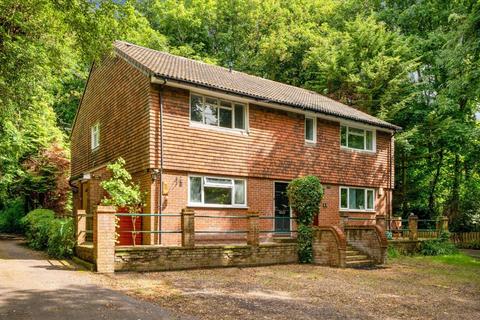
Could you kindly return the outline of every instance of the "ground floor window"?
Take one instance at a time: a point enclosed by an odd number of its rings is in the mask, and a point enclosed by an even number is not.
[[[374,211],[374,197],[375,193],[373,189],[360,188],[348,187],[340,187],[340,209],[343,210],[373,211]]]
[[[237,179],[218,177],[197,176],[189,176],[189,197],[188,201],[190,205],[221,206],[246,206],[246,179]]]

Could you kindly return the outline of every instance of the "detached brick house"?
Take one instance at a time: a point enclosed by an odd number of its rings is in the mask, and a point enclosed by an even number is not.
[[[252,210],[264,216],[286,217],[291,215],[285,193],[287,182],[297,177],[307,175],[317,175],[326,189],[317,224],[339,224],[341,214],[356,217],[374,218],[376,214],[391,215],[394,164],[393,159],[394,149],[393,136],[398,127],[314,92],[235,71],[123,42],[117,40],[114,54],[93,66],[75,121],[71,137],[72,173],[71,183],[74,187],[74,207],[91,213],[104,195],[98,183],[108,176],[105,165],[121,156],[126,160],[128,170],[147,194],[147,203],[144,211],[151,213],[178,213],[182,208],[191,207],[198,214],[240,215]],[[167,220],[161,221],[156,217],[144,217],[141,222],[142,230],[160,230],[173,227]],[[179,240],[174,237],[161,237],[144,233],[143,244],[169,244]],[[293,226],[285,219],[276,219],[272,226],[276,231],[288,233]],[[219,221],[215,228],[234,228],[230,223]]]

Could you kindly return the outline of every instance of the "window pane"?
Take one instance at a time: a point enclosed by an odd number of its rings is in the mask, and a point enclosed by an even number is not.
[[[373,209],[374,207],[374,194],[373,190],[367,190],[367,209]]]
[[[243,105],[235,104],[235,118],[234,120],[235,124],[235,128],[240,129],[245,129],[245,109]]]
[[[190,202],[201,203],[201,177],[190,177]]]
[[[314,140],[314,120],[311,118],[305,118],[305,140],[312,141]]]
[[[232,189],[230,188],[208,187],[204,187],[205,204],[223,204],[228,205],[232,204]]]
[[[231,179],[213,178],[209,177],[205,177],[205,184],[213,184],[229,186],[231,187],[232,185],[232,181]]]
[[[347,130],[346,126],[341,126],[341,146],[347,146]]]
[[[341,191],[341,208],[348,208],[348,189],[344,188],[342,188]]]
[[[203,110],[202,99],[201,97],[192,95],[191,98],[191,121],[199,122],[203,122]]]
[[[348,143],[348,147],[358,149],[364,149],[364,137],[362,134],[362,136],[350,134],[351,129],[349,127]]]
[[[349,127],[349,134],[363,135],[362,136],[364,135],[364,130],[362,129],[360,129]]]
[[[234,193],[235,191],[234,203],[237,204],[245,204],[245,181],[243,180],[235,180],[234,185],[235,183],[235,188]]]
[[[349,208],[352,209],[357,209],[361,210],[365,209],[365,190],[363,189],[350,188],[349,191]]]
[[[221,108],[220,107],[219,113],[220,117],[219,119],[219,123],[221,127],[230,128],[232,128],[232,110]]]
[[[205,119],[205,124],[212,125],[218,125],[218,114],[217,99],[207,98],[205,100],[205,107],[204,111]]]
[[[366,131],[366,149],[369,150],[373,150],[373,135],[372,131]]]

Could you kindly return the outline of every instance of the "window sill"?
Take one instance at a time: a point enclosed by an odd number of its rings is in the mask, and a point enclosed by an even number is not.
[[[250,134],[244,129],[224,128],[222,127],[207,125],[199,123],[194,122],[190,121],[190,127],[193,128],[204,129],[221,132],[235,134],[240,135],[247,136]]]
[[[317,145],[316,141],[309,141],[305,140],[305,146],[310,147],[315,147]]]
[[[365,210],[357,209],[340,209],[340,212],[344,212],[357,213],[374,214],[376,213],[376,210],[372,209]]]
[[[192,208],[214,208],[221,209],[219,208],[228,209],[249,209],[249,207],[245,205],[230,205],[210,204],[200,204],[191,203],[187,204],[187,207]]]
[[[351,148],[343,146],[341,146],[340,149],[347,152],[355,152],[367,154],[374,155],[376,154],[376,150],[367,150]]]
[[[99,150],[99,146],[96,147],[91,149],[91,152],[94,153]]]

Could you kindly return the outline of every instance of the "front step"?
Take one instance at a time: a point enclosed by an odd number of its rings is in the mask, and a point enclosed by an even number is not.
[[[361,252],[350,245],[347,245],[346,252],[346,266],[349,267],[355,267],[370,266],[374,264],[373,260],[372,260],[366,255]]]

